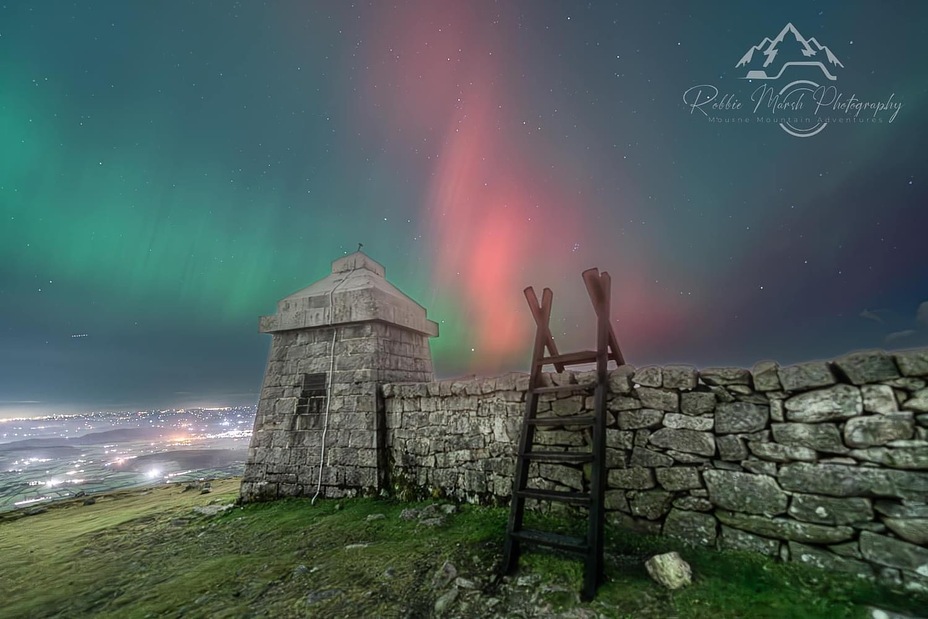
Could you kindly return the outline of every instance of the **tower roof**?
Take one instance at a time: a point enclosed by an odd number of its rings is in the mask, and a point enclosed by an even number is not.
[[[286,297],[278,302],[277,314],[261,317],[259,331],[267,333],[281,331],[369,321],[382,321],[432,336],[438,336],[438,324],[427,318],[425,309],[386,280],[384,267],[360,250],[333,261],[331,274],[319,281]]]

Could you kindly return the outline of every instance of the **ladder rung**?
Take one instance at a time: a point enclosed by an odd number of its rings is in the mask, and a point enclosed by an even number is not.
[[[520,497],[539,500],[556,501],[578,505],[590,505],[590,495],[583,493],[571,491],[541,490],[541,489],[527,488],[516,492]]]
[[[563,550],[569,551],[582,554],[588,552],[589,547],[584,539],[577,537],[569,536],[556,533],[526,529],[512,532],[511,536],[522,541],[545,545]]]
[[[596,386],[595,382],[576,384],[534,388],[533,392],[537,394],[545,394],[561,392],[585,390],[592,388]]]
[[[562,426],[585,425],[592,425],[595,421],[595,416],[569,416],[567,417],[556,417],[534,418],[527,420],[528,423],[538,426]]]
[[[571,365],[595,362],[597,355],[597,351],[580,351],[578,352],[562,354],[556,356],[544,357],[537,360],[538,365],[556,364]]]
[[[593,462],[593,454],[589,452],[563,452],[541,451],[531,451],[522,454],[522,457],[531,460],[553,462],[578,463]]]

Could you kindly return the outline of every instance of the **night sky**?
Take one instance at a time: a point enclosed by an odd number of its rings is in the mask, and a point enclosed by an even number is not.
[[[388,279],[423,305],[442,330],[431,346],[438,376],[527,369],[533,325],[521,291],[527,284],[554,289],[555,332],[562,351],[591,343],[594,317],[579,274],[593,265],[613,274],[613,323],[630,364],[750,365],[763,358],[785,363],[836,356],[858,348],[904,348],[928,344],[928,285],[928,63],[928,2],[478,2],[186,2],[7,0],[0,7],[0,416],[92,410],[255,403],[271,337],[257,333],[257,318],[274,311],[277,300],[327,275],[333,260],[358,247],[386,266]],[[862,122],[831,122],[815,136],[797,137],[758,117],[782,119],[784,111],[753,110],[752,94],[761,83],[735,64],[755,45],[754,66],[789,22],[840,60],[832,83],[814,66],[795,65],[772,86],[806,78],[849,101],[902,103],[896,111],[835,105],[819,114]],[[741,110],[695,106],[683,93],[695,86],[712,87],[743,103]],[[801,59],[803,43],[788,32],[774,60]],[[814,108],[811,88],[803,110]]]

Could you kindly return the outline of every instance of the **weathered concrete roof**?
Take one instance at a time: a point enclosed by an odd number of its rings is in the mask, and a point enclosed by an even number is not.
[[[332,262],[332,273],[323,279],[282,299],[278,304],[278,312],[274,315],[261,317],[258,331],[266,333],[281,331],[369,321],[383,321],[431,336],[438,336],[438,324],[426,318],[426,309],[407,296],[385,279],[385,268],[364,253],[359,251]]]

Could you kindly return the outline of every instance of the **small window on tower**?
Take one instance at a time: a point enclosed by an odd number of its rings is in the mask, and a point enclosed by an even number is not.
[[[300,396],[297,405],[295,424],[295,430],[307,430],[318,429],[322,427],[322,416],[325,412],[327,391],[327,377],[326,373],[303,374]]]

